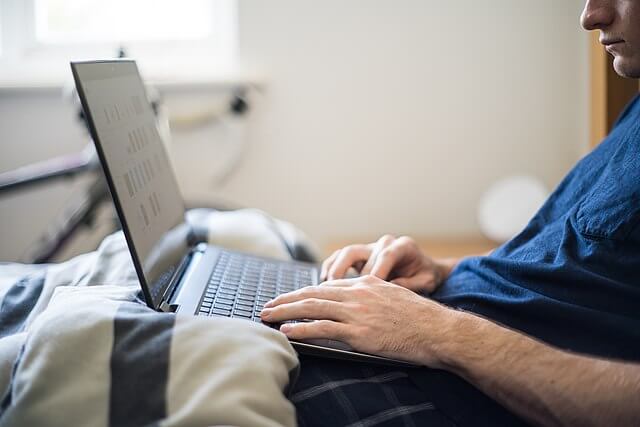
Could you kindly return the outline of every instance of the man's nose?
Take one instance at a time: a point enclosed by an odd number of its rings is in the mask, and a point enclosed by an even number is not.
[[[599,29],[601,30],[611,25],[615,18],[615,10],[612,6],[612,3],[616,0],[587,0],[581,16],[581,25],[586,30],[595,30]]]

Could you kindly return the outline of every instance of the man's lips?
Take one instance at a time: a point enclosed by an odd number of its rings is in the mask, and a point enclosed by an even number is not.
[[[608,46],[624,42],[624,40],[622,39],[601,39],[600,42],[602,45],[607,46]]]
[[[619,48],[624,42],[624,40],[619,38],[601,38],[600,43],[604,46],[606,51],[613,55],[615,54],[619,54],[620,53]]]

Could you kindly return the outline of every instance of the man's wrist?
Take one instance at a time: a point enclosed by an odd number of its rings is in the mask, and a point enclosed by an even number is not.
[[[438,286],[444,282],[450,275],[453,270],[459,262],[461,260],[458,258],[441,258],[434,260],[436,267],[438,271]]]
[[[473,349],[477,349],[479,344],[477,334],[479,326],[477,322],[484,320],[480,318],[464,311],[447,308],[447,312],[443,314],[444,329],[448,332],[436,347],[436,355],[440,368],[453,372],[459,373],[465,366],[467,362],[462,359],[468,356],[473,357]]]
[[[488,370],[495,369],[504,361],[505,354],[509,352],[509,347],[514,341],[508,339],[511,332],[495,323],[473,313],[441,306],[443,310],[440,315],[441,328],[445,333],[438,338],[433,347],[434,357],[438,368],[452,372],[469,380],[482,375]],[[534,343],[531,339],[526,341]],[[518,339],[523,338],[517,335]]]
[[[426,366],[441,369],[452,370],[458,361],[455,357],[457,352],[464,351],[456,338],[458,334],[464,333],[465,325],[467,321],[464,317],[466,313],[453,309],[431,300],[425,300],[424,320],[421,323],[422,333],[418,334],[420,337],[419,347],[421,362]]]

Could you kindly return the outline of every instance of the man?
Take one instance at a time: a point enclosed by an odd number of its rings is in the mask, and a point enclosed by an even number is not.
[[[301,377],[292,394],[301,425],[377,425],[382,423],[413,425],[511,425],[526,422],[542,425],[640,425],[640,178],[640,99],[636,97],[605,141],[571,171],[520,235],[488,255],[457,260],[435,260],[425,256],[411,239],[386,236],[374,244],[349,246],[333,254],[323,265],[324,284],[280,296],[265,306],[262,319],[273,322],[300,318],[317,319],[311,323],[284,324],[280,330],[292,339],[329,338],[345,341],[358,350],[411,361],[426,368],[398,370],[361,364],[303,358]],[[627,78],[640,78],[640,0],[588,0],[581,18],[584,29],[601,31],[600,41],[614,58],[615,72]],[[360,278],[343,279],[350,266],[360,271]]]

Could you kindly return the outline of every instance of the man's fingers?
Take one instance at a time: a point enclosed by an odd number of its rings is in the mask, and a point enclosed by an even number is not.
[[[367,245],[361,244],[356,245],[350,245],[341,250],[336,259],[328,270],[327,279],[332,280],[343,278],[348,269],[359,262],[366,261],[369,257],[371,253],[371,249]]]
[[[371,271],[371,275],[384,279],[388,277],[391,272],[400,258],[401,258],[401,254],[398,253],[399,249],[392,245],[386,248],[378,255],[374,264]]]
[[[346,342],[350,335],[349,332],[349,326],[341,323],[329,320],[318,320],[313,322],[293,323],[287,323],[280,326],[280,331],[286,334],[289,339],[298,340],[322,338],[329,339],[333,339]]]
[[[340,250],[335,250],[322,264],[320,278],[321,282],[322,281],[326,280],[328,273],[329,270],[331,266],[335,261],[340,252]]]
[[[429,280],[432,276],[425,274],[421,274],[411,277],[401,277],[391,280],[391,283],[395,284],[414,291],[418,291],[425,288]]]
[[[410,239],[407,237],[400,237],[382,251],[378,256],[370,274],[383,279],[388,278],[390,274],[398,265],[403,263],[404,259],[408,256],[408,252],[411,250]]]
[[[412,277],[397,277],[389,282],[406,288],[411,289],[415,283],[414,278]]]
[[[305,300],[282,304],[269,308],[264,308],[261,314],[262,320],[273,323],[299,319],[311,319],[318,320],[322,319],[339,320],[339,321],[346,320],[347,315],[343,304],[335,301],[321,299],[311,298]]]
[[[344,290],[340,288],[348,285],[346,284],[353,281],[353,279],[345,279],[331,282],[327,282],[321,286],[307,286],[297,290],[284,294],[278,296],[264,305],[265,308],[274,307],[280,304],[289,303],[311,298],[315,298],[336,301],[342,301],[345,299]],[[327,283],[331,286],[326,286]]]
[[[375,264],[377,258],[382,251],[387,247],[392,244],[396,237],[389,235],[385,235],[379,239],[373,246],[372,252],[364,266],[361,271],[361,275],[371,274],[373,268]],[[382,280],[386,279],[386,277],[380,277]]]
[[[320,284],[319,286],[326,287],[350,287],[357,283],[361,278],[362,277],[355,277],[351,278],[345,279],[340,279],[336,280],[326,281]]]
[[[420,291],[428,289],[433,285],[435,278],[434,273],[430,271],[424,271],[412,277],[401,277],[395,278],[390,282],[414,291]]]

